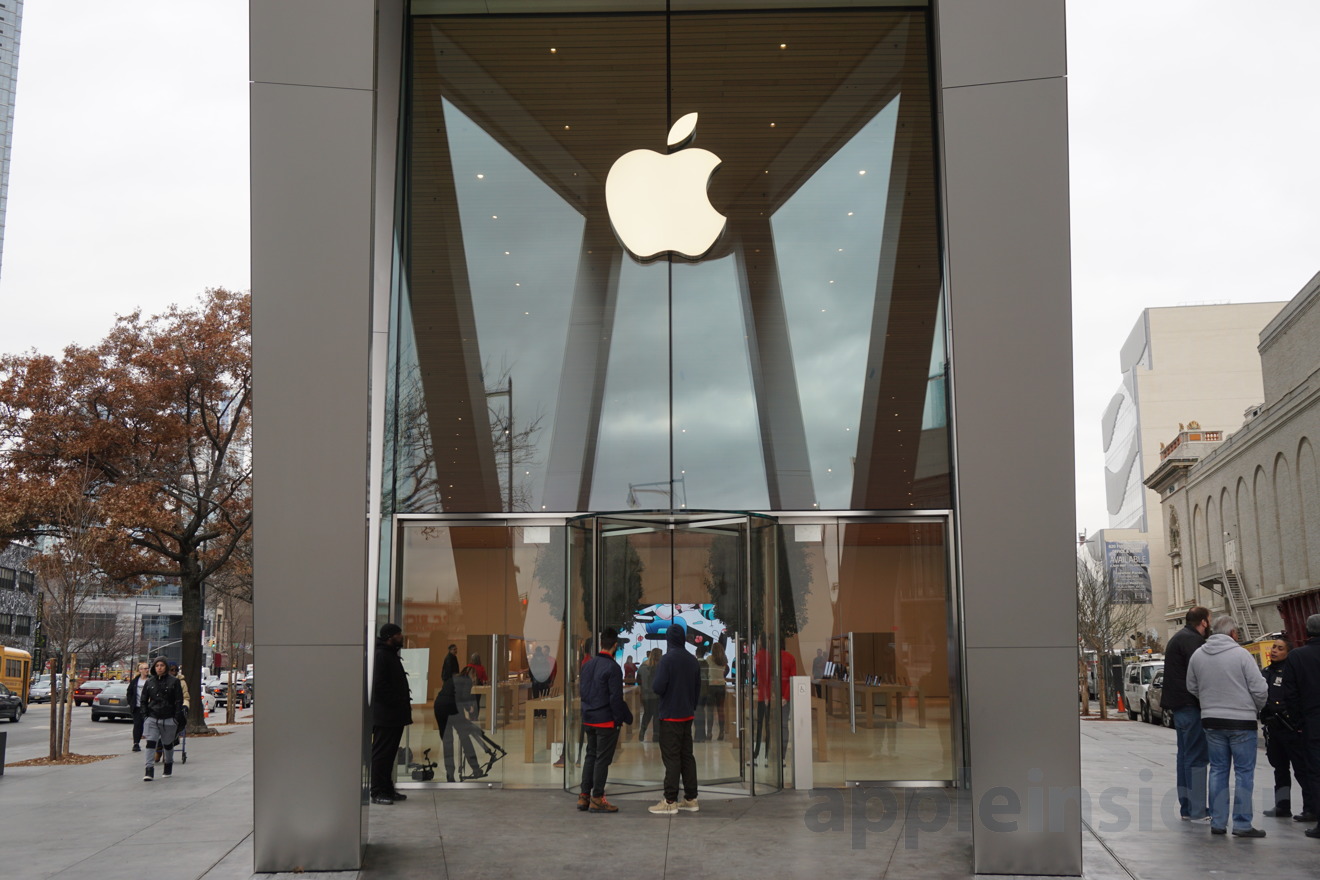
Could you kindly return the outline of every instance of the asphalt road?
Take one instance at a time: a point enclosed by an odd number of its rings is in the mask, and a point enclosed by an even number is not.
[[[93,755],[120,754],[130,751],[132,744],[132,726],[130,721],[104,720],[93,723],[90,719],[90,707],[74,707],[71,737],[71,750],[76,754]],[[46,756],[49,752],[50,704],[31,704],[19,723],[0,720],[0,733],[8,734],[4,762],[8,763]],[[212,715],[211,722],[223,722],[225,714],[223,708]],[[252,710],[239,710],[238,719],[249,720]]]

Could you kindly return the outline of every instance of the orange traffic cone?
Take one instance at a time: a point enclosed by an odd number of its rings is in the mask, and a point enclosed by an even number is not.
[[[1117,695],[1117,712],[1125,714],[1127,712],[1123,698],[1123,694],[1120,690]]]

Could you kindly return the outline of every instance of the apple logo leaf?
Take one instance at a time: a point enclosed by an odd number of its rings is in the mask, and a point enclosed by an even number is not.
[[[682,144],[693,136],[697,122],[698,112],[692,112],[681,117],[674,123],[669,132],[667,143],[670,148],[675,148]]]

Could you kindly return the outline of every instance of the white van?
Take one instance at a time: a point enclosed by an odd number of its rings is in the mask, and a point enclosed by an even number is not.
[[[1147,692],[1155,674],[1163,669],[1164,663],[1162,655],[1148,655],[1142,659],[1126,664],[1124,668],[1124,698],[1128,719],[1135,720],[1140,717],[1149,723],[1150,717],[1150,710],[1147,698]]]

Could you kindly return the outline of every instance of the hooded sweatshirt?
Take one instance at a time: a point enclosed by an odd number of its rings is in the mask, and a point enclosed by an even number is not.
[[[1252,656],[1227,634],[1210,635],[1204,645],[1193,654],[1189,662],[1187,681],[1188,691],[1199,699],[1202,725],[1209,729],[1255,730],[1257,714],[1267,700],[1268,688]]]
[[[671,622],[666,635],[668,650],[659,662],[652,685],[653,690],[659,697],[657,711],[659,719],[667,721],[684,721],[692,719],[702,690],[701,664],[686,648],[686,634],[683,627]]]

